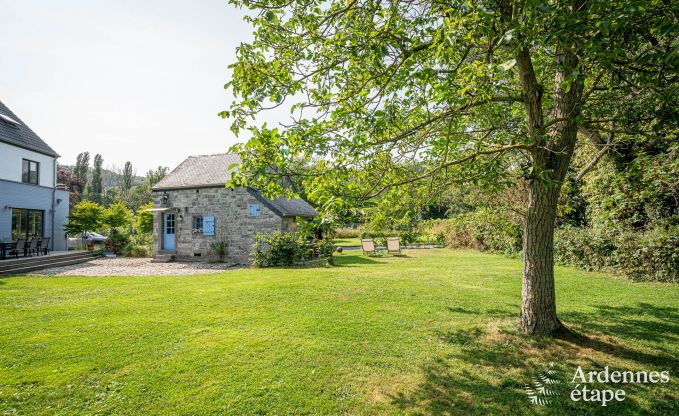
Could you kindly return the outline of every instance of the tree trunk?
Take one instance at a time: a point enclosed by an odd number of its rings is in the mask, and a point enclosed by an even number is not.
[[[533,179],[530,184],[529,197],[529,203],[525,222],[523,248],[523,260],[524,264],[522,294],[521,327],[525,332],[535,335],[550,335],[560,328],[561,324],[557,317],[556,310],[553,263],[553,237],[557,203],[559,196],[560,186],[547,187],[540,179]]]
[[[542,108],[542,87],[538,82],[531,63],[529,50],[523,49],[516,55],[523,88],[523,95],[527,112],[526,121],[528,131],[535,141],[531,154],[533,171],[530,183],[529,204],[525,221],[523,251],[524,249],[524,264],[522,294],[521,329],[532,335],[551,335],[562,327],[556,313],[553,259],[553,241],[556,212],[561,186],[570,164],[577,137],[577,125],[576,120],[580,112],[583,83],[582,77],[578,76],[571,82],[570,87],[564,87],[565,82],[578,66],[578,56],[567,47],[559,46],[555,54],[558,62],[554,83],[554,101],[552,115],[556,121],[549,132],[545,135]]]

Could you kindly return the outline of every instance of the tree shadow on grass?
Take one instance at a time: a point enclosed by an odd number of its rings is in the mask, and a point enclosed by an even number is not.
[[[679,343],[679,308],[657,306],[646,303],[639,303],[635,306],[616,307],[605,305],[597,305],[595,313],[567,312],[560,314],[561,318],[578,332],[595,332],[623,338],[631,338],[653,342],[657,344],[662,341],[672,341],[676,344]],[[657,349],[667,353],[672,352],[663,350],[662,345],[657,345]]]
[[[644,384],[625,385],[615,384],[593,384],[590,388],[611,389],[625,388],[627,395],[625,401],[604,407],[599,404],[571,401],[569,392],[575,387],[571,382],[576,367],[581,364],[584,369],[601,369],[608,365],[617,370],[623,370],[670,371],[671,375],[677,373],[677,362],[672,353],[661,349],[642,349],[626,345],[625,339],[659,340],[664,331],[677,331],[677,310],[645,304],[630,308],[602,306],[586,320],[593,323],[577,331],[564,331],[555,338],[536,338],[527,336],[516,330],[513,314],[501,309],[485,315],[493,318],[486,323],[464,329],[434,333],[445,347],[445,353],[439,354],[421,366],[423,380],[413,389],[389,395],[393,405],[405,412],[421,415],[456,415],[460,414],[517,415],[529,414],[570,415],[641,415],[679,414],[676,387],[672,385]],[[559,396],[552,398],[549,406],[532,405],[524,388],[546,369],[550,362],[554,362],[560,384],[557,389]],[[564,313],[565,323],[574,322],[583,318],[580,314]],[[449,307],[452,313],[475,314],[479,311]]]
[[[340,267],[356,267],[357,265],[368,264],[383,264],[387,262],[383,261],[380,261],[376,258],[357,255],[348,255],[344,256],[335,256],[334,258],[335,266]]]

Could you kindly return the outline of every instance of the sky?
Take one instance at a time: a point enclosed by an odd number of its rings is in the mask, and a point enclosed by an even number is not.
[[[225,152],[232,144],[247,139],[243,134],[238,138],[229,130],[230,121],[219,118],[216,113],[227,108],[233,97],[222,87],[231,77],[227,66],[234,62],[236,46],[252,38],[252,29],[242,21],[244,12],[228,4],[226,0],[41,0],[0,0],[0,99],[60,155],[59,164],[74,164],[78,152],[87,151],[104,156],[104,167],[119,166],[130,160],[139,175],[159,165],[173,168],[188,156]],[[257,121],[275,124],[283,115],[269,113]]]

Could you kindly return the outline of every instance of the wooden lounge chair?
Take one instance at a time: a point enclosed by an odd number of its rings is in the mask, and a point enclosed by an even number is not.
[[[389,237],[391,238],[387,238],[387,251],[389,254],[400,255],[401,253],[400,241],[398,237]]]
[[[361,239],[361,245],[363,253],[363,254],[368,255],[377,255],[379,254],[376,248],[374,241],[371,239]]]

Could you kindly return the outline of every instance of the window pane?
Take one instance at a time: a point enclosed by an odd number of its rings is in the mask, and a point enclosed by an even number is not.
[[[25,238],[26,226],[26,210],[20,209],[12,209],[12,239]]]
[[[37,184],[38,184],[39,180],[38,181],[39,171],[39,164],[36,162],[31,161],[30,164],[30,183]]]
[[[22,162],[22,182],[29,182],[30,172],[30,165],[29,161],[24,159]]]
[[[39,211],[30,210],[28,213],[28,237],[39,236],[43,236],[43,211]]]

